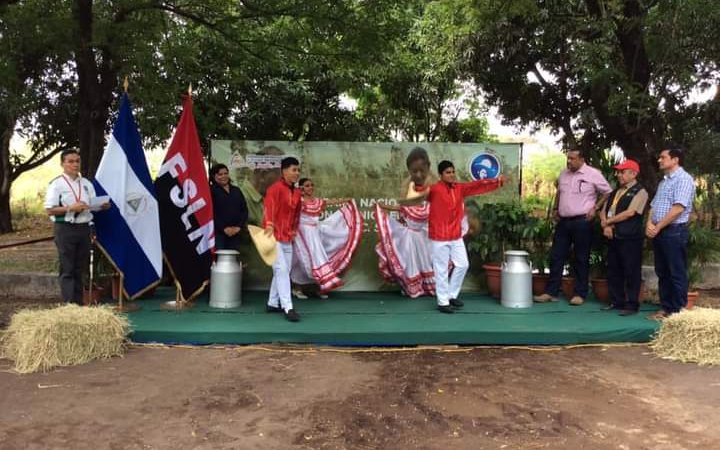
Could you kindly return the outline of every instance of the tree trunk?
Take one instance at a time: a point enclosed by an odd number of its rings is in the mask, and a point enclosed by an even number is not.
[[[8,233],[13,231],[12,222],[12,215],[10,207],[10,191],[8,188],[7,192],[4,188],[0,190],[0,234]]]
[[[105,143],[105,135],[112,98],[113,88],[116,84],[117,70],[113,68],[111,57],[107,48],[103,53],[93,46],[93,0],[76,0],[73,10],[73,14],[77,24],[76,47],[76,57],[78,80],[78,97],[79,101],[78,122],[78,133],[83,175],[89,177],[94,176],[102,155]]]
[[[14,132],[15,120],[0,112],[0,125],[2,128],[2,134],[0,137],[0,234],[8,233],[13,231],[12,222],[12,215],[10,207],[10,195],[13,178],[13,173],[10,158],[10,142]]]

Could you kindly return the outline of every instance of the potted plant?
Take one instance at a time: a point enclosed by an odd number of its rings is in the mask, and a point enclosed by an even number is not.
[[[687,248],[688,274],[689,287],[687,308],[690,309],[694,306],[699,294],[697,290],[698,285],[703,281],[703,270],[708,264],[720,261],[720,233],[695,222],[690,225],[689,230],[689,236]]]
[[[604,236],[599,221],[594,222],[592,244],[589,261],[590,269],[590,282],[594,297],[598,300],[607,303],[609,300],[609,289],[607,277],[608,270],[607,267],[608,241]]]
[[[547,215],[543,217],[535,217],[531,218],[526,229],[525,239],[533,269],[533,278],[532,285],[533,295],[540,295],[544,293],[549,277],[548,271],[552,238],[554,231],[554,223]]]
[[[471,212],[479,219],[479,226],[477,232],[473,235],[468,243],[469,250],[478,254],[480,258],[484,262],[483,267],[487,277],[487,285],[491,295],[496,298],[500,298],[500,280],[501,264],[504,259],[505,250],[520,249],[525,237],[529,234],[528,227],[530,212],[528,207],[519,202],[510,203],[489,203],[476,205]]]

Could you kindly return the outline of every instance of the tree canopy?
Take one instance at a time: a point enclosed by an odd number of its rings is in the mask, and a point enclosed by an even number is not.
[[[707,140],[711,125],[717,128],[716,108],[711,101],[704,105],[695,105],[687,101],[692,92],[718,83],[718,21],[720,14],[714,2],[707,0],[674,1],[670,0],[587,0],[581,1],[480,0],[472,2],[455,2],[467,11],[470,32],[464,43],[464,69],[486,93],[488,102],[498,105],[500,112],[507,122],[529,126],[546,124],[563,133],[566,146],[585,150],[592,158],[613,145],[618,145],[626,155],[641,162],[643,180],[653,190],[657,181],[655,156],[667,139],[674,139],[694,149]],[[699,109],[707,112],[702,118],[696,114]],[[698,167],[706,172],[709,167]]]
[[[125,76],[130,79],[130,92],[141,131],[148,145],[160,145],[167,140],[176,123],[182,95],[192,83],[199,131],[206,144],[212,138],[314,140],[438,140],[465,142],[491,139],[485,117],[489,105],[497,106],[506,123],[527,127],[548,126],[563,133],[565,145],[585,150],[593,162],[615,145],[642,164],[642,179],[652,191],[657,181],[654,156],[667,139],[689,147],[688,165],[702,173],[720,173],[717,145],[720,139],[720,99],[690,103],[691,94],[719,84],[720,12],[713,0],[451,0],[436,1],[288,0],[20,0],[0,2],[0,226],[0,233],[11,230],[9,198],[13,180],[68,146],[80,148],[85,173],[92,175],[100,159]],[[9,143],[15,132],[28,139],[32,152],[27,158],[11,153]],[[355,110],[342,107],[345,96],[357,101]]]

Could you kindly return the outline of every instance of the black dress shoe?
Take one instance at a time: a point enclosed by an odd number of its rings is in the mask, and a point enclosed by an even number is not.
[[[461,308],[464,306],[464,302],[460,301],[462,300],[454,299],[450,299],[449,301],[450,305],[457,308]]]
[[[277,313],[282,312],[282,308],[269,305],[266,305],[266,312],[271,313]]]
[[[632,309],[623,309],[617,314],[620,316],[627,316],[634,315],[638,313],[638,310]]]
[[[439,305],[437,308],[440,312],[448,314],[451,314],[455,312],[453,308],[451,306],[447,305]]]
[[[602,307],[601,306],[601,310],[606,311],[610,311],[615,310],[619,311],[625,309],[621,307],[614,305],[606,305]]]
[[[293,322],[297,322],[300,320],[300,316],[294,309],[290,309],[285,313],[285,317],[287,321]]]

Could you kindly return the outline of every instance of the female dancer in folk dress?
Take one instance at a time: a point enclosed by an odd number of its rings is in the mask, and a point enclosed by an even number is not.
[[[387,282],[399,284],[404,294],[412,298],[427,295],[435,296],[435,284],[427,225],[429,206],[425,201],[420,204],[411,206],[396,206],[378,203],[374,212],[378,230],[379,241],[375,248],[378,258],[379,271]],[[430,173],[430,162],[427,152],[419,146],[411,150],[406,160],[406,164],[410,177],[403,182],[402,198],[406,197],[410,183],[414,183],[415,190],[422,191],[434,183],[437,179]],[[400,215],[400,221],[392,217],[387,211],[397,211]]]
[[[352,256],[358,245],[363,229],[363,220],[354,201],[350,199],[323,200],[314,196],[314,185],[311,179],[303,178],[298,182],[302,193],[302,205],[297,235],[293,241],[294,255],[291,278],[296,285],[316,284],[321,298],[327,298],[327,292],[342,286],[343,282],[339,277],[349,266]],[[326,207],[331,205],[344,205],[339,209],[321,222],[320,218]],[[301,289],[294,289],[293,293],[299,298],[307,298]]]

